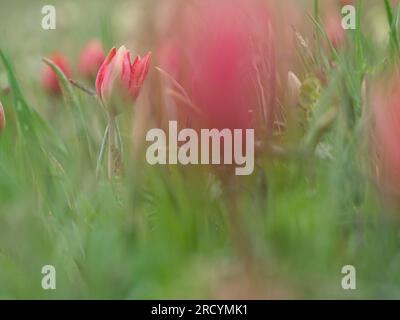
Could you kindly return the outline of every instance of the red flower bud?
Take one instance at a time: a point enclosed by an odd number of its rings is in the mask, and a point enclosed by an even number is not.
[[[78,66],[79,71],[83,76],[88,78],[92,78],[96,77],[98,70],[104,61],[105,57],[102,45],[100,41],[96,39],[92,39],[94,40],[89,41],[83,49],[80,55]]]
[[[46,91],[52,94],[61,94],[61,89],[57,77],[53,70],[47,65],[45,65],[41,75],[41,79],[42,85]],[[70,67],[68,61],[64,55],[58,53],[54,53],[48,58],[51,60],[62,70],[68,78],[71,74]]]
[[[118,92],[124,96],[128,93],[128,95],[132,100],[136,100],[140,93],[143,84],[147,76],[149,69],[151,58],[151,52],[142,58],[138,55],[132,65],[130,55],[130,52],[123,46],[118,49],[112,48],[110,52],[104,61],[98,72],[96,82],[96,89],[97,93],[102,100],[106,102],[110,99],[115,90],[124,89]]]

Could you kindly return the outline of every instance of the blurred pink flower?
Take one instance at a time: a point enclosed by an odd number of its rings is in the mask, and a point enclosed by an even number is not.
[[[98,70],[102,64],[105,58],[103,48],[101,43],[98,39],[94,39],[89,41],[83,49],[80,55],[78,66],[79,71],[84,77],[91,78],[95,78]]]
[[[272,27],[271,12],[265,2],[254,0],[187,0],[183,5],[167,30],[160,45],[159,58],[160,67],[175,81],[167,83],[164,92],[169,95],[165,108],[175,110],[175,116],[185,119],[183,125],[205,128],[249,128],[255,125],[255,118],[267,127],[272,127],[274,110],[276,99],[276,53],[274,31]]]
[[[354,0],[340,0],[338,1],[341,6],[349,5],[353,5],[354,4]]]
[[[42,71],[41,78],[41,82],[44,89],[48,92],[55,95],[61,93],[61,89],[56,75],[52,69],[47,65],[45,65]],[[71,73],[70,68],[68,61],[65,56],[59,53],[54,53],[48,58],[51,60],[64,72],[67,77],[70,77]]]
[[[142,59],[139,55],[136,57],[133,63],[131,63],[130,55],[130,51],[123,46],[118,49],[112,48],[108,55],[101,66],[98,72],[96,82],[96,89],[97,93],[102,100],[106,102],[111,98],[111,94],[116,90],[121,90],[117,93],[125,96],[128,92],[128,96],[135,101],[139,95],[144,82],[148,74],[151,60],[151,53],[146,54]]]
[[[328,14],[325,24],[325,28],[327,36],[332,44],[334,48],[338,48],[345,42],[345,38],[346,36],[345,31],[342,26],[342,17],[340,13],[339,9],[333,8]]]
[[[397,76],[384,82],[377,87],[373,95],[373,106],[375,125],[375,133],[374,146],[377,153],[378,175],[380,184],[388,194],[394,196],[400,200],[400,150],[399,146],[400,134],[400,76]]]
[[[0,133],[4,130],[6,123],[5,117],[4,110],[2,103],[0,101]]]

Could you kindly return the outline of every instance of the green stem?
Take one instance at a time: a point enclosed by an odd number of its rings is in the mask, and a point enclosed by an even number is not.
[[[111,179],[113,178],[115,166],[114,165],[114,150],[116,150],[115,137],[116,129],[115,116],[111,114],[109,116],[109,122],[108,126],[109,130],[108,135],[108,178]]]
[[[122,138],[120,129],[118,123],[116,123],[117,143],[118,141],[118,149],[120,152],[121,157],[123,160],[123,156],[124,152]]]

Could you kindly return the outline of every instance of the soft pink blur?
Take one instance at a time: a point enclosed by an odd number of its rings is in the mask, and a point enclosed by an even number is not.
[[[95,78],[99,69],[103,62],[105,58],[103,48],[101,43],[98,39],[94,39],[89,41],[83,49],[80,55],[78,65],[79,72],[85,77],[91,79]]]
[[[2,103],[0,101],[0,133],[4,130],[6,123],[5,117],[4,110]]]
[[[377,153],[377,164],[379,181],[384,190],[390,195],[395,197],[400,201],[400,150],[399,146],[400,136],[400,76],[396,75],[394,78],[388,79],[380,84],[375,90],[373,98],[373,107],[375,123],[375,133],[374,146]]]
[[[353,5],[355,4],[355,0],[338,0],[339,4],[342,6],[349,5]]]
[[[165,99],[166,108],[174,109],[177,117],[182,117],[185,125],[200,126],[206,128],[246,128],[255,127],[254,119],[258,119],[266,126],[272,126],[274,110],[276,103],[276,55],[275,38],[276,32],[273,28],[270,8],[263,2],[254,0],[191,0],[183,2],[175,19],[167,29],[167,35],[162,37],[158,60],[161,67],[174,81],[166,81],[165,92],[169,99]],[[179,85],[173,84],[175,80]]]
[[[342,14],[342,10],[345,5],[354,5],[354,2],[351,0],[336,0],[334,1],[321,1],[321,12],[320,12],[324,28],[327,36],[329,40],[336,49],[340,49],[344,47],[346,40],[346,31],[342,26],[342,21],[343,17]],[[326,44],[329,50],[330,49],[327,43]]]
[[[340,47],[344,44],[346,38],[344,37],[346,36],[345,31],[342,26],[342,17],[339,9],[332,9],[331,11],[326,14],[328,14],[325,23],[325,29],[327,36],[332,44],[336,49]]]
[[[41,82],[43,87],[48,93],[52,94],[57,95],[61,93],[61,89],[56,75],[52,69],[48,65],[44,65],[41,76]],[[71,70],[67,58],[63,55],[59,53],[54,53],[48,58],[51,60],[62,70],[67,77],[71,77]]]
[[[132,100],[136,100],[140,93],[141,89],[149,71],[151,59],[151,53],[149,53],[142,58],[138,55],[131,64],[130,51],[123,46],[118,49],[112,48],[110,52],[99,69],[96,81],[96,91],[100,98],[107,104],[111,98],[111,95],[117,90],[116,94],[122,97],[129,96]]]
[[[143,144],[145,133],[151,128],[157,127],[167,129],[169,120],[177,120],[180,128],[193,128],[197,130],[201,128],[234,129],[254,128],[258,145],[265,145],[269,143],[273,133],[284,120],[284,109],[287,105],[288,73],[291,72],[301,77],[304,68],[297,49],[298,43],[297,32],[309,41],[312,48],[313,34],[313,26],[302,11],[301,3],[297,0],[170,0],[161,2],[156,11],[150,11],[146,17],[146,33],[142,33],[143,41],[156,52],[154,66],[160,70],[149,81],[148,94],[138,101],[134,122],[133,139],[134,145],[140,148]]]

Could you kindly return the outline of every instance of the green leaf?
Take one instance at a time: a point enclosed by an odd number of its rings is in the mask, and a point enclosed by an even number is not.
[[[397,28],[397,15],[395,19],[395,17],[392,6],[391,5],[389,0],[384,0],[384,3],[386,11],[388,21],[390,29],[390,42],[393,49],[397,52],[398,52],[400,48],[399,43]]]
[[[70,81],[65,74],[54,62],[46,58],[41,59],[54,71],[59,81],[63,94],[67,108],[71,107],[76,123],[77,130],[79,139],[83,139],[87,144],[87,149],[90,157],[92,157],[92,149],[90,137],[87,128],[83,113],[82,112],[81,106],[77,96]]]
[[[74,107],[79,107],[79,104],[78,99],[75,93],[69,80],[65,74],[54,62],[49,59],[45,58],[41,59],[54,71],[58,79],[62,89],[63,95],[65,99],[67,107],[71,106]]]

